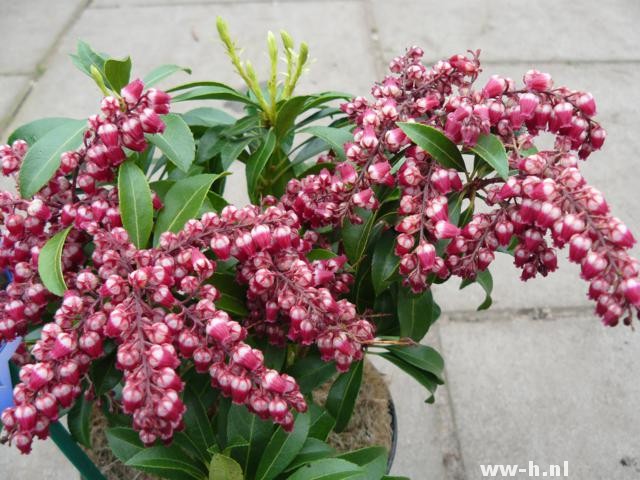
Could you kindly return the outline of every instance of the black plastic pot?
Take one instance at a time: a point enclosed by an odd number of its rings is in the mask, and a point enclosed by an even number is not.
[[[391,468],[394,460],[397,446],[398,432],[397,416],[394,403],[392,397],[389,402],[389,411],[391,418],[391,422],[392,436],[391,445],[388,458],[387,469],[387,473],[390,473]]]

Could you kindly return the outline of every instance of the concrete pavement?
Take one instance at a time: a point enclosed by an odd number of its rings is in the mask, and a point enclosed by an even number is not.
[[[601,120],[609,135],[604,149],[592,156],[585,168],[585,176],[606,194],[615,213],[639,234],[640,214],[637,208],[636,152],[640,149],[638,114],[640,69],[639,33],[640,3],[635,0],[596,1],[542,0],[534,2],[450,0],[442,3],[429,0],[301,0],[295,1],[197,0],[24,0],[20,2],[0,1],[0,139],[20,124],[44,116],[84,117],[95,111],[99,98],[95,85],[73,67],[68,57],[79,38],[114,55],[131,54],[137,75],[166,62],[192,67],[194,80],[213,79],[239,85],[215,37],[215,15],[223,15],[259,72],[266,69],[265,31],[285,28],[298,40],[308,41],[314,61],[302,84],[302,90],[338,89],[366,96],[373,81],[382,78],[387,61],[410,44],[420,44],[430,60],[481,47],[485,76],[497,72],[519,80],[525,71],[534,67],[552,74],[557,83],[590,90],[596,98]],[[439,390],[435,406],[425,405],[423,392],[401,372],[384,365],[398,406],[400,436],[393,473],[417,479],[480,479],[480,463],[526,464],[529,460],[543,466],[569,461],[571,479],[640,479],[640,431],[638,375],[639,342],[636,333],[622,327],[611,330],[601,327],[585,297],[586,285],[578,279],[576,266],[566,264],[550,277],[521,284],[509,258],[502,257],[494,265],[494,311],[474,313],[483,296],[479,287],[469,287],[461,296],[454,281],[434,290],[445,315],[427,339],[440,347],[446,362],[447,387]],[[15,451],[0,447],[0,470],[7,479],[37,478],[74,479],[73,470],[51,444],[39,444],[31,457],[20,457]],[[233,198],[242,202],[243,179],[236,174]]]

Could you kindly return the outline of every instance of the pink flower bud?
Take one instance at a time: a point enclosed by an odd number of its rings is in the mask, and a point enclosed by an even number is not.
[[[256,246],[260,249],[265,249],[270,246],[271,242],[271,232],[270,228],[266,225],[262,224],[263,225],[256,225],[251,231],[251,236],[252,240]]]
[[[264,360],[261,352],[245,344],[240,344],[234,351],[232,357],[233,362],[238,364],[251,371],[255,370],[261,366]]]
[[[112,123],[105,123],[99,127],[97,133],[100,138],[104,144],[108,147],[118,146],[119,140],[119,133],[118,129],[116,125]]]
[[[436,223],[434,230],[435,235],[439,240],[444,239],[452,238],[460,234],[460,229],[456,226],[446,220],[441,220]]]
[[[230,385],[231,391],[231,396],[233,403],[240,404],[244,404],[248,397],[252,387],[251,381],[247,377],[236,376],[232,378]]]
[[[422,241],[418,246],[415,251],[415,253],[422,269],[426,271],[430,270],[435,264],[436,252],[435,248],[432,244]]]
[[[543,73],[536,70],[529,70],[524,76],[524,82],[527,88],[534,91],[543,92],[548,90],[552,87],[553,83],[551,77],[548,73]]]
[[[593,97],[590,93],[586,92],[578,97],[576,103],[578,107],[587,117],[593,117],[596,113],[596,106],[595,101]]]
[[[507,87],[507,83],[505,79],[497,75],[492,75],[483,89],[482,92],[485,98],[492,98],[497,97],[501,95],[506,91]]]
[[[604,255],[598,252],[590,251],[584,258],[582,262],[582,277],[586,280],[591,279],[598,275],[606,269],[608,265],[608,262]]]
[[[568,102],[560,102],[553,108],[553,112],[555,115],[555,120],[557,123],[557,127],[560,128],[567,127],[571,125],[571,121],[573,114],[573,106]]]
[[[155,134],[164,132],[165,128],[165,125],[158,114],[151,108],[147,108],[140,114],[139,118],[143,131],[147,133]]]
[[[121,89],[121,95],[126,102],[130,106],[135,106],[138,102],[141,96],[144,86],[143,82],[139,79],[135,79],[127,85]]]
[[[622,290],[627,300],[637,308],[640,308],[640,280],[637,278],[628,278],[623,281],[621,285]]]

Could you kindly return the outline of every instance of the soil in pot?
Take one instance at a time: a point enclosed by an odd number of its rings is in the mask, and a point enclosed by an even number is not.
[[[376,370],[370,362],[365,361],[363,383],[353,415],[346,429],[339,434],[332,432],[327,440],[339,453],[375,445],[383,446],[391,453],[394,439],[393,422],[391,411],[391,396],[387,385],[382,374]],[[108,480],[155,480],[159,478],[126,466],[116,458],[110,449],[106,437],[107,420],[99,409],[94,409],[91,432],[92,450],[86,450],[88,455],[103,473]],[[313,393],[314,402],[324,406],[332,382],[330,381]]]

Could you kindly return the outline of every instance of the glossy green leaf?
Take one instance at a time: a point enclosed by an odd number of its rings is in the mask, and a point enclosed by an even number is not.
[[[142,171],[132,160],[124,162],[119,168],[118,179],[118,187],[119,207],[123,225],[129,235],[131,242],[139,249],[145,248],[152,230],[153,224],[153,209],[151,191],[145,175]]]
[[[246,167],[247,187],[249,194],[252,199],[257,199],[255,196],[259,180],[269,159],[274,151],[276,144],[276,137],[272,129],[265,136],[260,148],[247,160]]]
[[[475,153],[495,170],[499,176],[506,180],[508,179],[509,173],[509,168],[508,159],[505,148],[503,144],[498,137],[492,134],[483,134],[479,136],[477,144],[469,149]]]
[[[106,435],[110,449],[119,460],[123,462],[127,461],[145,448],[139,438],[139,434],[131,428],[125,427],[115,427],[106,429]]]
[[[22,163],[19,174],[20,195],[26,199],[31,197],[47,184],[60,165],[62,153],[73,150],[81,145],[84,132],[88,126],[85,120],[69,120],[45,134],[29,149]]]
[[[305,111],[314,108],[316,108],[328,102],[336,100],[349,100],[355,97],[354,95],[344,92],[328,91],[326,92],[322,92],[318,94],[310,96],[308,101],[305,106]]]
[[[227,170],[230,166],[240,155],[253,140],[252,138],[246,138],[236,142],[227,142],[222,149],[221,153],[221,157],[222,167]]]
[[[364,473],[363,469],[357,465],[342,459],[323,459],[312,462],[303,466],[294,472],[287,480],[340,480],[352,477],[356,478],[356,475]]]
[[[264,450],[255,476],[256,480],[271,480],[284,471],[289,464],[298,454],[302,448],[308,435],[310,419],[308,413],[296,415],[294,427],[292,433],[287,433],[280,427],[275,431]]]
[[[310,251],[307,255],[307,259],[310,261],[321,260],[325,260],[337,257],[338,256],[335,252],[325,249],[317,248]]]
[[[43,136],[49,132],[69,122],[74,122],[77,120],[63,117],[49,117],[36,120],[23,125],[19,127],[10,134],[6,143],[10,144],[19,139],[23,140],[30,146],[32,145]]]
[[[70,226],[56,234],[48,240],[40,252],[38,259],[38,272],[44,286],[52,293],[61,297],[67,289],[64,279],[61,259],[64,246],[67,237],[72,227]]]
[[[443,383],[431,373],[421,369],[390,353],[380,353],[379,356],[385,359],[399,368],[416,380],[430,392],[429,396],[426,400],[427,403],[434,403],[434,394],[437,388],[438,384]]]
[[[271,438],[274,427],[273,423],[267,420],[262,420],[254,414],[249,412],[245,406],[241,405],[231,405],[227,417],[226,431],[227,439],[227,448],[231,445],[240,445],[236,448],[233,447],[231,455],[242,467],[244,473],[249,479],[253,475],[263,454],[264,449]]]
[[[309,393],[314,389],[328,381],[334,375],[336,371],[335,365],[331,362],[324,362],[316,352],[311,352],[306,357],[298,358],[287,373],[295,378],[300,388],[300,392]]]
[[[426,345],[416,344],[417,345],[397,346],[387,346],[386,349],[394,355],[419,368],[434,374],[438,379],[443,380],[444,361],[439,353],[434,349]]]
[[[333,429],[335,425],[335,420],[328,412],[325,408],[315,404],[311,404],[309,407],[310,419],[309,437],[315,438],[324,441],[326,440]]]
[[[396,234],[390,230],[383,233],[375,245],[372,258],[372,264],[371,271],[373,287],[377,295],[384,291],[388,286],[390,282],[390,278],[395,272],[399,263],[399,259],[394,253]]]
[[[108,58],[106,55],[94,51],[86,42],[79,40],[77,44],[77,49],[76,54],[70,55],[75,66],[91,78],[91,66],[95,66],[104,78],[104,65]]]
[[[353,362],[350,370],[340,375],[333,384],[329,392],[326,403],[326,408],[336,420],[335,431],[340,432],[345,429],[352,415],[360,388],[363,375],[363,361]]]
[[[353,134],[348,129],[324,126],[313,126],[300,130],[300,133],[308,133],[325,141],[335,153],[340,160],[346,160],[346,155],[344,149],[344,144],[353,141]]]
[[[145,87],[149,88],[165,78],[173,74],[181,71],[190,74],[192,73],[191,68],[181,67],[177,65],[169,64],[165,64],[167,65],[162,65],[154,69],[146,75],[144,76],[143,81]]]
[[[154,235],[154,245],[157,245],[161,234],[167,231],[173,232],[177,232],[182,229],[184,225],[188,220],[196,217],[211,186],[215,180],[222,175],[202,174],[185,178],[176,182],[169,190],[166,195],[163,208],[158,216],[156,223]]]
[[[324,458],[329,458],[335,456],[335,449],[329,445],[324,441],[312,437],[308,437],[303,446],[296,456],[289,464],[286,469],[286,471],[294,470],[307,463]]]
[[[420,294],[415,294],[406,288],[399,288],[398,293],[397,310],[401,336],[412,338],[413,340],[420,341],[426,334],[432,324],[436,321],[440,314],[440,309],[434,300],[430,289]]]
[[[306,103],[310,96],[297,96],[288,99],[278,108],[275,126],[276,137],[281,138],[286,135],[293,126],[296,118],[304,109]]]
[[[219,453],[212,456],[209,472],[209,480],[243,480],[244,478],[242,468],[234,459]]]
[[[373,446],[352,451],[339,455],[337,458],[343,459],[360,466],[365,470],[365,478],[370,479],[380,479],[387,471],[388,454],[385,448],[378,446]]]
[[[197,447],[199,451],[207,451],[208,448],[216,443],[215,436],[209,416],[207,414],[206,409],[197,393],[188,385],[184,392],[183,399],[186,409],[184,416],[185,432]]]
[[[183,120],[191,127],[201,126],[202,127],[211,127],[221,125],[229,125],[235,122],[236,119],[225,111],[216,108],[208,107],[199,107],[182,114]]]
[[[185,480],[191,478],[197,480],[201,480],[208,473],[195,466],[193,460],[189,457],[177,446],[173,445],[169,446],[157,446],[145,448],[126,461],[125,465],[167,478],[173,480]]]
[[[145,135],[148,141],[158,147],[171,162],[182,171],[186,173],[193,162],[195,155],[195,142],[191,131],[186,123],[179,114],[168,114],[161,117],[165,124],[165,129],[163,133]]]
[[[223,100],[234,101],[252,105],[258,107],[260,107],[256,102],[229,86],[218,82],[205,82],[194,82],[181,85],[172,88],[166,91],[172,94],[172,103],[184,101],[197,100]],[[171,92],[177,92],[179,91],[183,93],[174,94]]]
[[[125,59],[119,60],[111,58],[104,63],[104,74],[113,91],[118,92],[119,93],[121,89],[129,83],[131,68],[131,61],[130,57],[126,57]]]
[[[427,152],[439,163],[447,168],[453,168],[462,172],[465,168],[463,158],[457,146],[439,130],[431,126],[415,123],[409,123],[399,122],[397,125],[401,128],[404,133],[420,147]]]
[[[93,406],[93,402],[87,400],[85,396],[81,395],[69,411],[67,417],[67,424],[70,432],[75,440],[87,448],[91,448],[91,415]]]
[[[372,233],[376,218],[376,213],[369,210],[357,209],[356,213],[364,222],[360,224],[351,223],[348,219],[345,220],[341,231],[343,244],[346,255],[352,264],[356,264],[360,262],[368,244]]]
[[[485,292],[485,300],[479,305],[477,309],[478,311],[488,309],[492,304],[492,299],[491,295],[493,287],[493,281],[492,276],[489,270],[485,270],[478,273],[475,280],[476,281],[464,280],[461,282],[460,289],[462,289],[469,285],[473,283],[478,283],[482,287]]]

